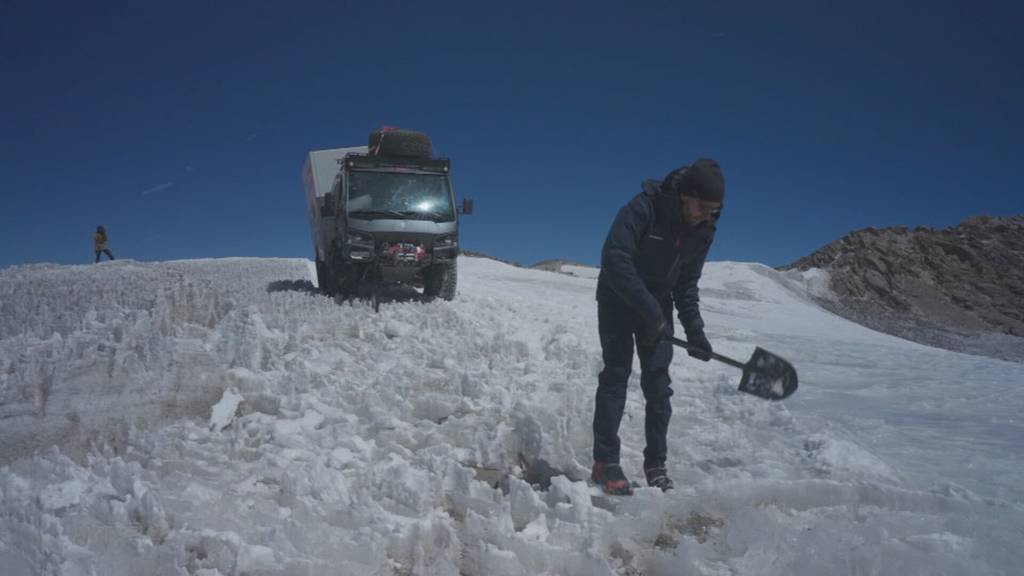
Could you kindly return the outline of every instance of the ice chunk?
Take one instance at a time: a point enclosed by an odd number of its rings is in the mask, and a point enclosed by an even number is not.
[[[230,425],[236,414],[239,406],[243,399],[236,388],[232,387],[225,390],[220,401],[212,407],[209,426],[212,431],[220,431]]]
[[[39,496],[39,502],[42,509],[48,511],[55,511],[72,506],[77,505],[86,489],[86,484],[76,478],[68,481],[48,486],[42,490]]]
[[[407,336],[413,329],[412,325],[396,320],[391,320],[386,323],[384,329],[385,335],[390,338],[394,338]]]

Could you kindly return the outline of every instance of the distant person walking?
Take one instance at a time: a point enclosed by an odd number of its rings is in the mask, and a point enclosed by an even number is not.
[[[107,246],[108,238],[105,228],[101,225],[98,225],[96,231],[93,236],[95,251],[95,261],[97,264],[100,260],[101,254],[105,254],[111,261],[115,259],[113,255]]]

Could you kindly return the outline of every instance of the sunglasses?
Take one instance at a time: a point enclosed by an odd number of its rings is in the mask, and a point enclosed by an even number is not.
[[[714,208],[702,206],[699,209],[702,216],[708,218],[716,220],[718,219],[721,213],[721,208],[719,207]]]
[[[720,217],[721,211],[721,206],[714,207],[706,205],[702,202],[699,199],[687,196],[683,196],[684,201],[688,199],[693,202],[697,202],[697,209],[700,213],[702,217],[707,219],[716,220]]]

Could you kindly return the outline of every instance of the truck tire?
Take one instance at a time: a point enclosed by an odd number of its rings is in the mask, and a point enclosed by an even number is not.
[[[333,286],[335,291],[334,293],[344,299],[349,298],[358,294],[359,284],[363,274],[364,269],[353,264],[347,261],[341,261],[336,263],[332,271]]]
[[[457,261],[453,260],[449,266],[442,285],[441,296],[445,301],[451,301],[455,299],[457,284]]]
[[[332,267],[318,260],[316,264],[318,279],[318,284],[320,292],[331,297],[339,296],[344,299],[356,295],[362,271],[346,261],[336,259]]]
[[[408,130],[391,130],[385,131],[377,130],[370,133],[369,142],[370,153],[375,155],[420,158],[429,158],[431,153],[431,141],[425,133]]]
[[[447,301],[451,301],[455,298],[457,285],[457,265],[455,260],[450,263],[433,265],[426,270],[424,281],[424,295],[428,298],[434,298],[439,297]]]

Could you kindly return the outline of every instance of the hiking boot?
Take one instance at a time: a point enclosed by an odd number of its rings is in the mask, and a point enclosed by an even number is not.
[[[595,462],[593,466],[591,478],[594,483],[601,487],[602,491],[607,494],[614,495],[631,495],[633,492],[632,487],[618,463],[613,463]]]
[[[667,475],[667,468],[663,465],[656,465],[645,469],[645,474],[648,486],[658,488],[665,492],[674,489],[674,483]]]

